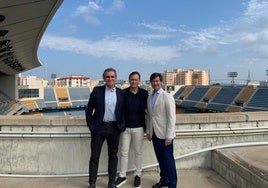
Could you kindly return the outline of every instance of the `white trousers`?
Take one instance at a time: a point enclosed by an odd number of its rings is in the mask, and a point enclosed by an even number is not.
[[[130,146],[132,146],[134,154],[134,163],[136,170],[135,168],[134,176],[138,175],[139,177],[141,176],[142,168],[142,154],[144,135],[144,128],[142,127],[138,127],[140,128],[126,128],[126,129],[121,135],[121,141],[120,170],[119,176],[122,177],[126,177],[126,173],[128,168],[128,158],[129,154]]]

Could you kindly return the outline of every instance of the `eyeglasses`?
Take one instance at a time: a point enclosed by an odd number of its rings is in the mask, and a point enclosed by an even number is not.
[[[105,78],[115,78],[115,76],[105,76]]]

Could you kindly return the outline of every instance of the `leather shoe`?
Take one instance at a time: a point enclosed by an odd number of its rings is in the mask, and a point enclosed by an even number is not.
[[[158,182],[158,183],[152,186],[152,188],[156,188],[167,187],[168,185],[168,183],[166,182]]]
[[[95,184],[91,184],[87,187],[90,188],[95,188],[97,186]]]

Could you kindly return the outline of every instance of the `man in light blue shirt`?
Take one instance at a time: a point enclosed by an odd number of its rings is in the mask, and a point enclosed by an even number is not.
[[[108,176],[109,180],[108,184],[108,188],[116,188],[115,181],[116,176],[118,159],[117,155],[120,135],[121,132],[125,130],[124,107],[125,102],[124,100],[125,96],[125,92],[120,89],[115,87],[115,83],[117,76],[116,71],[112,68],[107,68],[103,74],[103,78],[105,82],[105,86],[98,86],[94,88],[90,96],[88,104],[86,108],[86,117],[87,125],[91,133],[91,154],[89,164],[89,188],[96,188],[96,183],[98,170],[99,160],[101,152],[102,146],[105,140],[107,141],[108,151]]]

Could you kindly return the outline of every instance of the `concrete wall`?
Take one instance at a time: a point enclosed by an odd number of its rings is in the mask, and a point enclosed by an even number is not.
[[[87,175],[88,171],[88,163],[90,152],[90,134],[86,126],[85,117],[55,117],[13,116],[0,116],[0,173],[5,174],[62,175]],[[243,145],[254,144],[262,144],[268,141],[268,112],[249,113],[196,114],[177,114],[177,135],[175,141],[175,145],[174,154],[177,159],[177,168],[181,169],[186,168],[211,167],[211,150],[218,148],[234,147]],[[151,142],[145,140],[144,144],[143,163],[144,170],[157,168],[157,163]],[[107,148],[105,143],[100,161],[99,173],[104,175],[107,171]],[[129,170],[133,169],[133,156],[131,150],[129,165]]]
[[[18,80],[18,76],[16,75],[1,75],[0,78],[0,90],[10,97],[11,99],[16,100],[18,99],[18,88],[17,90],[18,84],[17,85]]]
[[[261,188],[268,187],[268,179],[265,167],[267,163],[265,159],[266,158],[264,153],[267,149],[267,146],[259,146],[254,148],[250,147],[245,147],[245,150],[243,147],[239,148],[224,150],[225,149],[220,150],[216,150],[212,152],[212,169],[225,179],[231,184],[235,187],[240,188]],[[252,160],[247,160],[250,158]],[[251,152],[246,151],[250,150]],[[258,157],[255,155],[258,154]]]

